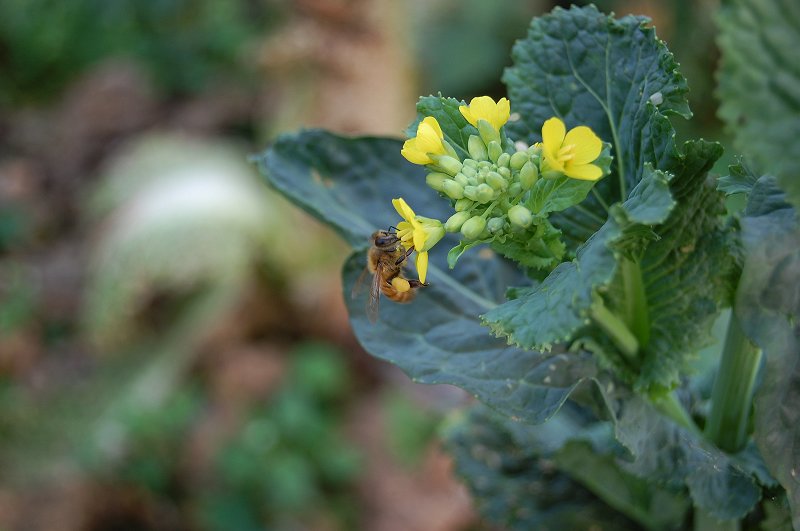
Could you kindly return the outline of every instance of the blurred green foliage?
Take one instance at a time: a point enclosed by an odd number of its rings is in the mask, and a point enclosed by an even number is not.
[[[169,93],[193,92],[201,89],[213,77],[242,79],[252,61],[244,61],[244,46],[280,20],[277,2],[201,0],[74,0],[67,2],[55,0],[4,0],[0,5],[0,83],[0,103],[45,99],[54,95],[85,68],[105,57],[116,55],[129,56],[142,61],[159,86]]]
[[[266,405],[257,409],[239,432],[219,453],[215,461],[215,485],[204,496],[201,518],[210,529],[294,529],[309,516],[308,509],[313,506],[325,514],[336,514],[338,521],[350,523],[342,528],[352,528],[356,508],[348,492],[359,471],[359,455],[339,430],[343,421],[343,406],[351,384],[344,362],[338,352],[322,344],[308,344],[295,351],[290,371],[277,393]]]
[[[431,442],[436,435],[441,419],[439,415],[429,411],[406,395],[398,392],[389,392],[383,398],[383,406],[386,412],[386,428],[388,439],[389,449],[398,462],[409,467],[419,464]]]

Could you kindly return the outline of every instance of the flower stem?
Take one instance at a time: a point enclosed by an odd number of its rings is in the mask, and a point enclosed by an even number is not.
[[[591,306],[589,312],[591,318],[608,336],[613,341],[615,345],[628,361],[636,363],[639,347],[639,343],[636,337],[631,332],[625,322],[605,307],[601,300],[596,300]]]
[[[732,311],[722,353],[719,369],[712,391],[711,411],[705,429],[706,438],[728,453],[738,452],[744,447],[748,439],[747,426],[751,409],[755,381],[761,361],[762,353],[747,339],[736,316]]]
[[[649,341],[650,335],[650,327],[648,306],[640,267],[639,263],[622,257],[620,264],[623,280],[625,297],[622,312],[622,317],[628,327],[637,339],[641,347],[645,347]]]

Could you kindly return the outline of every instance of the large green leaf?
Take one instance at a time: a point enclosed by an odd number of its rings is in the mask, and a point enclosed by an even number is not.
[[[254,158],[273,186],[302,208],[334,229],[352,246],[362,249],[368,245],[368,238],[373,231],[386,228],[400,220],[390,203],[393,198],[405,197],[417,214],[434,217],[445,215],[447,203],[432,193],[419,193],[425,189],[425,172],[421,167],[410,164],[400,155],[401,142],[394,139],[367,137],[349,140],[321,130],[309,130],[294,134],[281,136],[269,150]]]
[[[742,239],[745,259],[735,309],[745,332],[764,352],[766,363],[763,379],[755,397],[754,438],[770,471],[785,489],[792,511],[792,521],[796,529],[800,529],[800,419],[800,342],[800,330],[796,325],[800,310],[800,293],[797,288],[800,283],[800,229],[795,210],[786,203],[782,192],[772,176],[763,176],[754,184],[742,222]]]
[[[656,482],[648,483],[646,479],[639,478],[621,469],[612,455],[599,453],[590,443],[582,440],[575,440],[566,444],[555,454],[554,459],[557,466],[573,478],[589,488],[609,505],[621,511],[649,529],[674,529],[679,527],[690,504],[687,498],[664,488],[655,487]]]
[[[532,288],[518,291],[517,298],[487,312],[482,318],[495,334],[507,336],[509,341],[523,348],[538,349],[550,349],[555,344],[569,342],[577,332],[588,325],[588,311],[593,301],[594,293],[599,287],[607,285],[613,280],[616,269],[616,259],[610,246],[625,237],[625,233],[616,220],[612,218],[580,248],[574,261],[560,264],[542,283]],[[633,191],[629,200],[621,206],[623,210],[631,211],[637,209],[648,212],[648,216],[658,222],[666,219],[672,207],[668,188],[652,185],[651,180],[664,179],[660,174],[650,173]],[[633,222],[628,229],[632,231],[638,229]],[[650,193],[660,189],[660,193]]]
[[[612,143],[612,174],[599,182],[596,187],[603,202],[591,195],[583,205],[584,210],[571,209],[559,215],[555,223],[574,244],[584,241],[599,228],[606,216],[602,205],[624,201],[643,174],[645,163],[651,163],[655,169],[668,169],[664,166],[674,157],[674,132],[666,116],[673,113],[689,118],[686,80],[677,72],[677,63],[645,18],[628,16],[618,20],[600,13],[594,6],[564,10],[557,7],[551,14],[533,19],[526,39],[517,42],[512,53],[514,65],[506,70],[503,80],[507,84],[513,110],[520,115],[520,120],[508,126],[515,138],[537,141],[544,121],[553,116],[560,117],[569,128],[588,124],[603,140]],[[585,210],[592,212],[595,216],[586,215]]]
[[[748,513],[760,499],[760,489],[754,478],[760,475],[753,462],[743,457],[729,456],[707,442],[698,434],[691,433],[659,414],[653,406],[640,397],[623,392],[612,401],[616,419],[616,438],[632,453],[632,460],[623,464],[624,468],[637,476],[659,483],[687,486],[696,505],[706,510],[721,520],[739,519]]]
[[[457,472],[465,481],[474,494],[478,508],[484,517],[508,530],[553,529],[636,529],[634,523],[612,510],[588,490],[555,468],[552,455],[581,430],[580,415],[566,415],[567,409],[543,426],[531,426],[518,423],[499,417],[483,407],[475,406],[466,416],[451,423],[445,430],[446,446],[455,458]],[[647,493],[639,492],[641,498],[647,498]]]
[[[668,166],[675,174],[667,187],[665,174],[648,171],[625,203],[612,209],[612,218],[579,249],[575,261],[561,264],[540,285],[520,292],[517,298],[486,313],[484,319],[495,333],[507,336],[510,341],[524,348],[542,349],[588,335],[600,344],[609,342],[589,326],[588,313],[598,290],[604,292],[613,306],[620,306],[625,295],[618,263],[621,255],[633,256],[640,264],[649,314],[651,334],[648,344],[642,346],[640,367],[632,368],[609,348],[597,350],[607,364],[617,368],[620,376],[642,388],[674,386],[694,353],[707,340],[707,332],[730,290],[731,279],[727,272],[730,268],[726,239],[719,220],[723,198],[707,180],[707,172],[722,152],[718,144],[699,141],[686,144],[682,155]]]
[[[452,273],[445,269],[448,241],[442,241],[430,252],[429,287],[423,288],[413,303],[403,305],[382,299],[378,323],[370,323],[366,317],[366,292],[357,298],[350,298],[350,291],[366,265],[365,252],[356,252],[344,266],[344,287],[353,328],[360,341],[370,353],[398,365],[415,380],[424,383],[448,383],[461,387],[508,415],[534,422],[542,422],[554,414],[574,389],[597,372],[593,363],[587,356],[571,355],[549,356],[508,346],[504,341],[492,337],[480,323],[478,316],[503,300],[506,288],[525,280],[517,268],[488,250],[464,256]],[[283,137],[258,159],[269,181],[300,206],[338,231],[351,245],[366,245],[369,234],[376,228],[389,226],[399,220],[389,200],[402,195],[419,214],[443,218],[450,205],[426,187],[420,170],[399,156],[401,142],[394,140],[367,138],[350,139],[319,131],[310,131]]]
[[[774,174],[794,205],[800,207],[800,175],[796,162],[800,157],[800,64],[797,60],[797,51],[800,46],[800,4],[795,0],[734,0],[723,8],[719,22],[720,31],[719,44],[722,53],[718,92],[721,102],[719,113],[733,137],[736,148],[753,159],[762,170]]]

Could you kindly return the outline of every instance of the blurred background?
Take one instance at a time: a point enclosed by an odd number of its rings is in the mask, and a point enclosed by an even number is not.
[[[437,531],[486,529],[436,441],[437,425],[447,413],[469,402],[457,388],[414,386],[399,371],[366,355],[350,333],[338,272],[349,250],[331,233],[269,190],[247,159],[281,132],[317,125],[348,134],[402,135],[419,95],[439,92],[459,98],[505,95],[499,79],[515,39],[524,36],[530,17],[550,10],[558,2],[499,0],[3,0],[0,4],[0,530],[318,530]],[[601,10],[649,15],[677,57],[690,84],[694,121],[678,125],[680,134],[720,139],[713,94],[715,60],[713,17],[718,1],[596,1]]]

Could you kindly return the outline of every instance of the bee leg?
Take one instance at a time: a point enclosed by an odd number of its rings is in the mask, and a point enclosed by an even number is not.
[[[409,284],[411,288],[414,288],[425,287],[429,286],[429,283],[423,283],[418,280],[410,279],[408,279]]]
[[[407,250],[405,254],[396,260],[395,265],[399,265],[404,261],[411,255],[414,250],[413,246]]]

